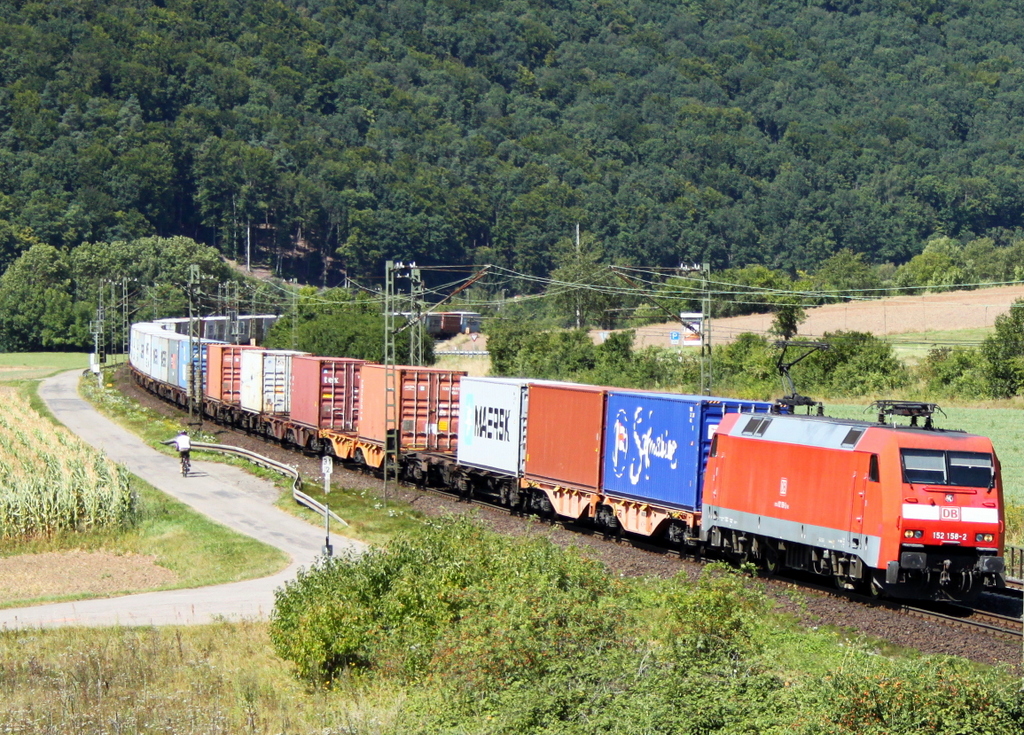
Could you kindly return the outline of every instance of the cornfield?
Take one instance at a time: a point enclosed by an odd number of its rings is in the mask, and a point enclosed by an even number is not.
[[[26,400],[12,392],[5,392],[0,399],[0,538],[48,535],[66,531],[78,531],[101,527],[131,525],[135,520],[137,501],[126,471],[61,427],[56,427],[33,411]]]

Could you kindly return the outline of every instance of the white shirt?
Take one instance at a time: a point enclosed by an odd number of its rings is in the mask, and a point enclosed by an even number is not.
[[[191,441],[188,435],[183,434],[177,436],[173,441],[176,447],[179,452],[189,451],[191,448]]]

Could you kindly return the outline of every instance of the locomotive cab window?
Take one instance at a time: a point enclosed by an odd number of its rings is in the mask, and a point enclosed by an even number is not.
[[[932,450],[905,449],[901,450],[904,474],[904,481],[910,483],[940,485],[946,485],[945,452]]]
[[[904,482],[922,484],[985,488],[990,487],[993,481],[993,460],[991,454],[983,453],[911,449],[902,449],[901,454],[903,468]]]
[[[954,452],[950,451],[948,455],[949,467],[949,484],[969,487],[986,488],[991,486],[993,479],[993,461],[991,455],[982,453]]]

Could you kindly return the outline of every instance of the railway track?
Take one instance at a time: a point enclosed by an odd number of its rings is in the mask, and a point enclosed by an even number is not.
[[[947,626],[968,628],[978,631],[983,631],[991,635],[1012,639],[1021,639],[1024,634],[1024,626],[1020,617],[1016,617],[983,611],[966,607],[957,607],[945,613],[929,609],[906,605],[898,608],[900,613],[913,617],[929,620],[933,620]]]

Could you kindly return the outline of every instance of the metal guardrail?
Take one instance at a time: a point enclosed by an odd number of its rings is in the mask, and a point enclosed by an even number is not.
[[[299,503],[324,516],[328,512],[330,517],[344,526],[348,526],[347,522],[323,504],[301,491],[302,481],[299,473],[296,467],[285,464],[243,448],[226,445],[192,442],[192,449],[197,450],[219,452],[225,454],[237,456],[247,459],[255,464],[281,473],[293,479],[292,490],[292,497]]]
[[[477,356],[484,357],[489,356],[489,351],[483,350],[446,350],[442,351],[435,351],[434,356]]]

